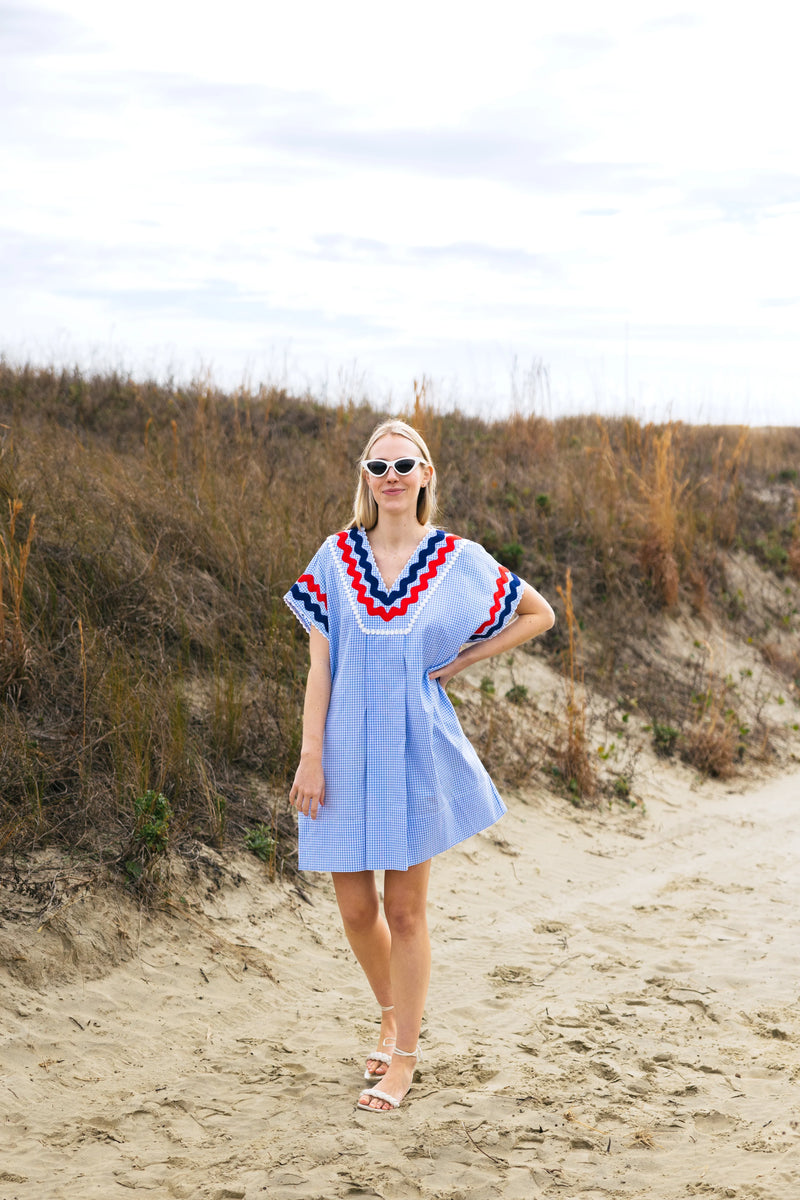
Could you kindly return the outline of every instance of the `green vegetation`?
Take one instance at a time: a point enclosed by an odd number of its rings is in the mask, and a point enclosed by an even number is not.
[[[618,776],[614,782],[613,788],[614,794],[620,801],[630,802],[631,796],[631,787],[629,779],[625,776]]]
[[[167,851],[169,843],[169,828],[173,815],[172,809],[168,800],[162,793],[150,790],[134,800],[133,806],[135,822],[131,842],[130,857],[125,858],[125,869],[129,879],[135,883],[140,883],[156,858]]]
[[[148,855],[162,853],[167,849],[168,843],[169,825],[173,814],[168,799],[161,793],[149,791],[134,800],[134,811],[136,819],[134,834],[134,841],[140,845]]]
[[[194,844],[241,844],[260,827],[278,870],[292,868],[292,818],[285,799],[298,754],[307,652],[305,635],[280,598],[319,545],[349,514],[357,455],[381,414],[364,403],[327,406],[268,387],[225,395],[210,385],[164,386],[119,375],[10,366],[0,360],[0,848],[12,856],[54,843],[121,872]],[[557,604],[559,621],[533,652],[547,655],[568,681],[564,737],[552,751],[562,788],[577,802],[593,795],[597,754],[588,755],[583,684],[623,705],[676,737],[701,769],[723,773],[748,752],[756,734],[744,734],[730,689],[710,676],[698,687],[675,678],[669,662],[641,655],[663,616],[683,604],[700,616],[725,616],[792,685],[800,683],[800,662],[789,640],[797,629],[796,588],[776,612],[755,611],[727,570],[731,554],[749,553],[783,583],[800,578],[800,507],[794,465],[800,458],[800,430],[757,431],[639,424],[636,420],[521,416],[494,423],[433,410],[419,388],[409,418],[423,429],[439,467],[444,525],[483,544]],[[501,705],[525,698],[521,685],[485,707],[487,747],[507,735]],[[514,746],[514,763],[530,761],[524,746]],[[711,699],[700,708],[690,698],[700,690]],[[499,779],[509,757],[497,751]]]
[[[269,863],[273,860],[276,848],[275,839],[270,829],[260,823],[256,828],[245,831],[244,843],[262,862]]]
[[[663,756],[668,757],[673,753],[679,736],[679,730],[671,725],[656,721],[652,725],[653,740],[657,752]]]

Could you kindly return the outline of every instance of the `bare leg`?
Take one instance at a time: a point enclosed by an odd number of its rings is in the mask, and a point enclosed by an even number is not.
[[[383,1007],[394,1005],[390,962],[391,954],[391,934],[386,920],[381,912],[374,871],[333,873],[333,882],[346,936],[364,972],[378,1002]],[[379,1047],[388,1052],[392,1048],[383,1042],[395,1043],[395,1011],[382,1012]],[[384,1074],[388,1068],[378,1060],[367,1059],[367,1068],[371,1074]]]
[[[390,938],[389,972],[396,1019],[396,1046],[405,1051],[414,1051],[417,1046],[430,976],[430,946],[427,924],[427,896],[430,868],[429,861],[402,871],[386,871],[384,883],[384,907]],[[411,1085],[416,1058],[395,1055],[379,1086],[382,1090],[401,1100]],[[387,1110],[391,1106],[377,1097],[367,1097],[365,1107]]]

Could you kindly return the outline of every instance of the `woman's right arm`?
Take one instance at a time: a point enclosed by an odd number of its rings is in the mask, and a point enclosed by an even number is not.
[[[306,687],[303,720],[303,737],[300,761],[290,793],[290,802],[302,813],[315,819],[320,806],[324,805],[325,784],[322,766],[322,756],[325,726],[330,698],[331,684],[329,642],[322,633],[312,627],[309,634],[310,644],[310,665]]]

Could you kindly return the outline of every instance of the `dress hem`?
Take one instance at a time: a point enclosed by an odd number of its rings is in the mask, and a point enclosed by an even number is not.
[[[479,827],[449,843],[440,850],[435,850],[427,856],[414,861],[409,861],[405,866],[377,865],[358,867],[341,867],[303,866],[301,862],[297,865],[300,871],[326,874],[335,873],[359,873],[365,871],[392,870],[405,871],[412,867],[433,859],[482,832],[490,828],[506,815],[508,809],[501,801],[502,811],[486,824]]]

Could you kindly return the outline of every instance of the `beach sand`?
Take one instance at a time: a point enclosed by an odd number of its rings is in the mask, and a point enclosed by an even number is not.
[[[424,1027],[418,1080],[400,1111],[387,1116],[356,1113],[365,1057],[375,1045],[378,1012],[342,935],[327,877],[270,883],[255,857],[207,857],[201,881],[175,869],[167,912],[143,916],[111,890],[77,900],[38,931],[24,916],[0,925],[2,1036],[0,1195],[1,1200],[81,1200],[125,1196],[125,1189],[183,1198],[411,1198],[580,1197],[584,1200],[678,1200],[687,1197],[796,1200],[800,1192],[800,937],[800,774],[754,785],[698,783],[688,771],[654,765],[643,785],[645,812],[579,810],[535,792],[507,796],[510,812],[497,826],[435,861],[430,906],[434,969]]]

